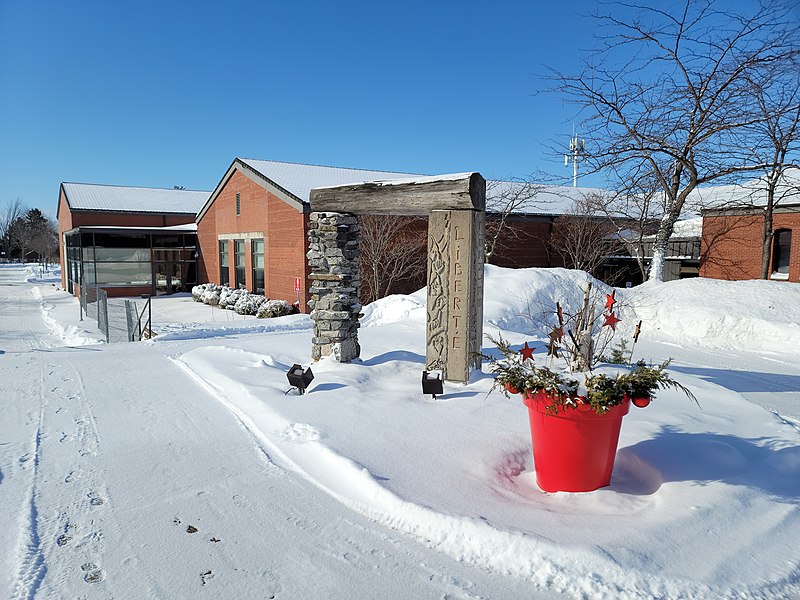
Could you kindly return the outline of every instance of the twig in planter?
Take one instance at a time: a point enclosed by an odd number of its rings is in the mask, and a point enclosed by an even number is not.
[[[642,320],[640,320],[635,327],[633,337],[633,341],[630,352],[629,363],[633,363],[632,359],[635,346],[638,340],[639,335],[641,331]]]

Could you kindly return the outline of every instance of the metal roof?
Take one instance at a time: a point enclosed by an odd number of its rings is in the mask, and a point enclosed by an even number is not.
[[[393,172],[346,168],[252,159],[237,159],[302,202],[309,203],[310,189],[384,180],[406,179],[426,175],[414,173]],[[549,185],[533,185],[518,181],[487,181],[487,210],[501,210],[509,196],[536,194],[529,199],[520,201],[513,212],[519,214],[529,214],[554,215],[567,214],[573,210],[575,200],[589,193],[606,194],[604,191],[587,188],[577,188]]]
[[[252,159],[239,159],[245,164],[303,202],[309,202],[310,190],[316,188],[358,183],[370,181],[398,179],[422,175],[414,173],[391,172],[356,169]]]
[[[62,183],[68,204],[71,210],[159,213],[196,214],[208,199],[210,192],[172,189],[132,187],[75,183]]]

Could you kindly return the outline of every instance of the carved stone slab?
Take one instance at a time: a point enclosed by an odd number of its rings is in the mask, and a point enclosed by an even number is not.
[[[482,336],[484,232],[485,213],[481,211],[461,210],[434,210],[429,214],[428,237],[428,272],[426,365],[429,370],[442,370],[445,381],[468,382],[471,368],[479,368]]]

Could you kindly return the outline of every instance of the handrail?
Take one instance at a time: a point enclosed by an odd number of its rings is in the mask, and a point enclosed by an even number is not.
[[[138,338],[140,342],[146,335],[147,339],[151,339],[155,335],[152,329],[152,311],[151,302],[152,296],[146,295],[147,301],[138,316],[137,321]],[[148,315],[144,328],[142,325],[142,321],[145,311],[147,310]],[[146,297],[143,293],[142,298]]]

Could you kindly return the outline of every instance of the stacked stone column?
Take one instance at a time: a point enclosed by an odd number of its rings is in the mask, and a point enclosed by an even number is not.
[[[310,216],[308,261],[311,281],[309,306],[311,310],[310,316],[314,323],[314,336],[312,342],[312,358],[316,360],[331,355],[339,362],[348,362],[360,355],[357,332],[359,327],[359,319],[362,307],[359,301],[359,227],[357,218],[353,215],[333,212],[313,212]]]

